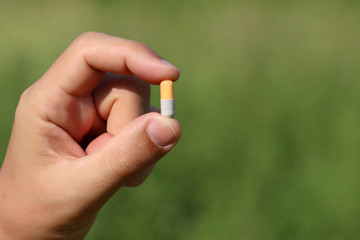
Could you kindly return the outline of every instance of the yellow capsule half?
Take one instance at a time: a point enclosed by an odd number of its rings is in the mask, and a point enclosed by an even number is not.
[[[160,83],[160,99],[174,99],[174,92],[173,81],[169,80],[165,80]]]

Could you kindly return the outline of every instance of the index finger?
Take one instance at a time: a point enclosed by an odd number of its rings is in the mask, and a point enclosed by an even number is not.
[[[127,75],[134,75],[152,84],[158,84],[164,79],[169,79],[176,80],[179,76],[179,72],[177,68],[165,61],[147,46],[141,43],[96,32],[89,32],[81,35],[76,39],[73,42],[55,62],[49,69],[46,74],[46,81],[51,81],[51,86],[58,86],[69,94],[80,96],[89,93],[95,88],[106,72]]]

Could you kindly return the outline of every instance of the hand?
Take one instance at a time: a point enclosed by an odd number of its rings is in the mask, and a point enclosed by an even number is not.
[[[17,108],[12,132],[5,159],[0,174],[0,239],[83,239],[87,233],[104,203],[122,186],[136,186],[146,178],[157,161],[175,146],[181,135],[180,126],[176,120],[163,117],[156,112],[149,113],[150,84],[159,84],[162,79],[177,79],[180,75],[176,68],[162,59],[145,45],[132,41],[97,33],[86,33],[78,37],[41,78],[23,93]]]

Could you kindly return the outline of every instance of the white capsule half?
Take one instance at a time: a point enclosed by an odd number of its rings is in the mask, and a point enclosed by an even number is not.
[[[164,116],[173,118],[175,114],[175,99],[162,99],[160,100],[161,110],[161,114]]]

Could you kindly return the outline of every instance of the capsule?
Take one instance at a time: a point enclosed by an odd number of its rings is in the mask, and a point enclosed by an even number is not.
[[[160,84],[160,98],[161,114],[164,116],[173,118],[175,114],[175,105],[174,92],[173,81],[171,80],[163,80]]]

